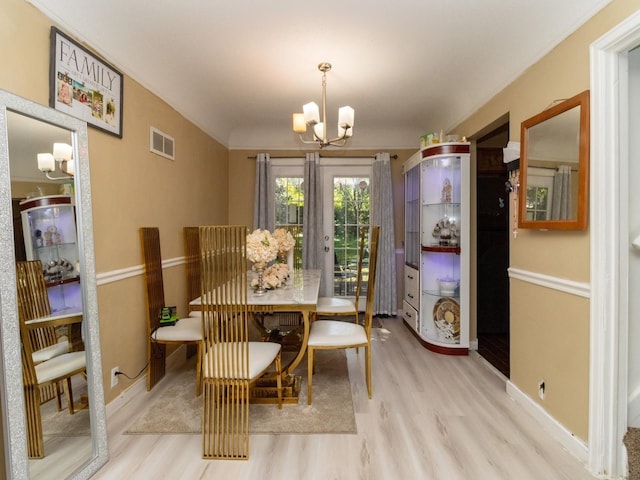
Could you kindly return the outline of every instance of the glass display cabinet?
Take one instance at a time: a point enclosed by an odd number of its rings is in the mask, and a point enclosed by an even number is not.
[[[419,167],[419,262],[418,269],[408,272],[416,276],[415,285],[410,285],[407,269],[412,267],[408,260],[413,254],[408,251],[409,241],[405,236],[406,257],[405,266],[405,302],[403,315],[405,323],[425,347],[439,353],[462,355],[468,354],[469,340],[469,188],[470,163],[469,143],[463,142],[434,144],[421,150],[418,158],[411,157],[405,165],[405,189],[412,188],[414,169]],[[416,209],[409,205],[409,193],[405,192],[406,212]],[[406,295],[413,295],[418,291],[418,299],[413,305]],[[406,236],[412,234],[406,225]]]
[[[81,310],[82,304],[80,287],[79,262],[75,216],[75,207],[70,196],[66,195],[53,195],[26,199],[20,202],[20,207],[27,260],[41,260],[43,268],[44,275],[52,311],[57,312],[70,309]]]
[[[406,322],[415,326],[419,319],[418,313],[420,300],[419,289],[420,245],[420,152],[416,152],[403,166],[405,189],[405,222],[404,239],[405,255],[404,278],[403,317]]]

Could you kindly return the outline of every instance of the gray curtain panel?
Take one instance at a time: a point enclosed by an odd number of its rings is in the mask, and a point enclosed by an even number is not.
[[[254,204],[254,212],[253,229],[265,229],[273,232],[275,225],[275,206],[274,191],[272,183],[272,177],[270,155],[266,153],[257,154],[256,163],[255,191]]]
[[[552,205],[551,220],[565,220],[570,219],[572,214],[571,209],[571,167],[567,165],[560,165],[554,175],[553,190]]]
[[[303,191],[304,198],[303,215],[303,253],[302,264],[304,269],[322,269],[323,265],[323,210],[322,185],[320,171],[320,157],[318,152],[306,153],[304,168]],[[320,296],[325,296],[325,291],[326,287],[323,281],[320,286]]]
[[[395,240],[393,214],[393,203],[390,158],[389,153],[377,153],[375,157],[372,170],[371,215],[371,225],[380,225],[380,232],[377,271],[374,302],[374,314],[395,315],[396,311],[397,294],[395,254]]]

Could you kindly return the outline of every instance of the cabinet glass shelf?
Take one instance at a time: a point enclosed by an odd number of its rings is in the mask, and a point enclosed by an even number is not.
[[[453,247],[451,246],[429,245],[422,245],[421,249],[425,252],[447,253],[460,254],[460,247],[458,246]]]
[[[452,294],[446,294],[442,293],[438,290],[425,290],[422,292],[428,295],[440,298],[459,298],[459,294],[456,290],[456,293]]]

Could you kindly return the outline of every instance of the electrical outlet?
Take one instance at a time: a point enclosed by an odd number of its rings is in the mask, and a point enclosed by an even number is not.
[[[119,372],[119,367],[113,367],[111,371],[111,388],[113,388],[118,385],[118,377],[117,372]]]
[[[539,379],[538,382],[538,395],[540,399],[544,399],[545,397],[545,382],[543,379]]]

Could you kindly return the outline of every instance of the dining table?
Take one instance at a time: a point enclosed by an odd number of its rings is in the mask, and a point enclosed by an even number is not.
[[[59,312],[54,312],[50,315],[44,317],[40,317],[24,321],[27,331],[31,331],[37,329],[52,327],[68,326],[67,337],[69,344],[70,351],[84,350],[82,330],[83,313],[81,309],[74,308]]]
[[[275,313],[279,312],[294,313],[300,312],[302,319],[302,336],[298,350],[295,355],[282,369],[283,380],[289,385],[298,385],[290,388],[284,399],[284,403],[298,403],[299,378],[292,374],[304,357],[306,350],[310,327],[310,315],[316,311],[321,279],[321,270],[309,269],[293,269],[283,286],[271,289],[262,294],[256,293],[253,289],[249,289],[247,296],[247,304],[250,311],[257,313]],[[195,310],[200,309],[202,305],[201,296],[190,301],[190,309]],[[256,403],[271,403],[272,399],[268,399],[259,394],[251,398]],[[256,273],[249,270],[249,286]]]

